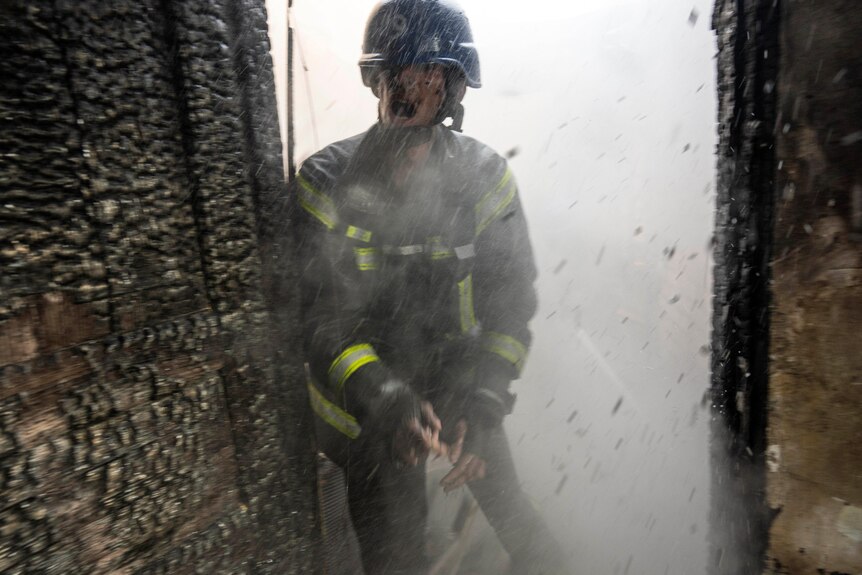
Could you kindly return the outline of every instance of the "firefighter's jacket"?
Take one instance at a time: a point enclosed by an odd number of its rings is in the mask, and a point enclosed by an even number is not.
[[[401,186],[392,183],[390,158],[379,158],[367,143],[382,132],[377,124],[366,133],[328,146],[303,163],[292,188],[296,217],[306,360],[310,368],[309,391],[313,409],[322,420],[352,440],[360,434],[363,415],[349,405],[349,390],[371,389],[394,377],[406,382],[425,397],[441,398],[456,392],[467,397],[463,409],[469,412],[472,400],[494,401],[511,410],[510,380],[517,379],[525,362],[531,338],[527,323],[536,311],[535,270],[528,233],[515,182],[505,160],[482,143],[438,125],[435,129],[429,160]]]

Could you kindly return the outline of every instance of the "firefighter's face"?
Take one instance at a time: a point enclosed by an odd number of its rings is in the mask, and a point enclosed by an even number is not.
[[[431,126],[436,115],[446,96],[446,87],[445,68],[439,65],[415,65],[396,70],[382,72],[378,78],[378,92],[380,99],[380,119],[384,126],[404,127]]]

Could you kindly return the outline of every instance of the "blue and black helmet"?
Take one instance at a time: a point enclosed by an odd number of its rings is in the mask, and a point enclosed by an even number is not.
[[[455,68],[463,73],[467,86],[478,89],[481,85],[480,65],[469,22],[463,10],[452,0],[382,0],[371,12],[366,27],[363,45],[363,53],[359,63],[364,85],[374,88],[374,75],[381,69],[402,67],[419,64],[439,64]]]

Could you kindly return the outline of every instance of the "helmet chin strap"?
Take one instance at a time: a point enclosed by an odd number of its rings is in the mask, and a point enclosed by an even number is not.
[[[456,132],[462,132],[462,126],[464,118],[465,111],[464,106],[460,103],[456,104],[452,115],[451,116],[452,120],[452,124],[448,126],[449,129]]]

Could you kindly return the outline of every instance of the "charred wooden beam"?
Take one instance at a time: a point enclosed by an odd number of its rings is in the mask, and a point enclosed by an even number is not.
[[[269,294],[271,265],[292,274],[290,248],[273,241],[288,223],[270,208],[285,199],[264,3],[251,0],[42,1],[5,3],[0,10],[0,66],[4,79],[0,108],[3,165],[0,174],[0,478],[0,571],[7,573],[312,573],[317,563],[313,454],[296,330],[297,303],[291,294]],[[280,331],[274,329],[273,314],[281,314]]]

